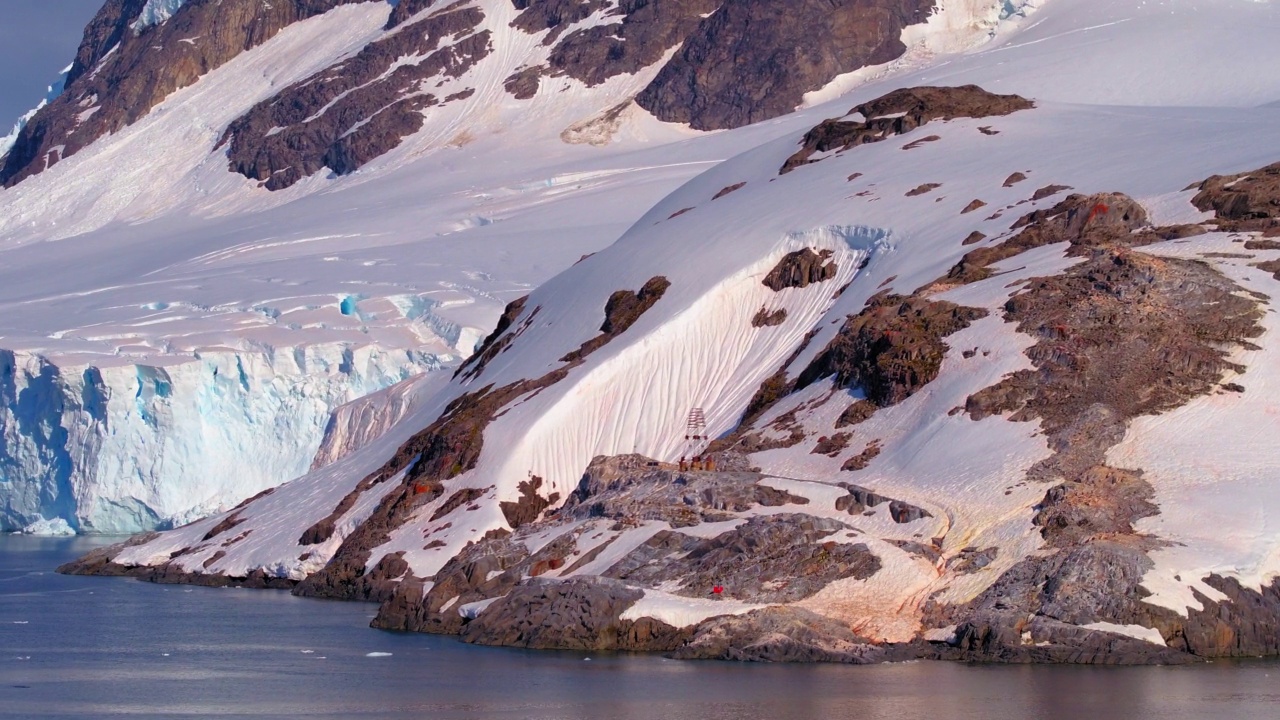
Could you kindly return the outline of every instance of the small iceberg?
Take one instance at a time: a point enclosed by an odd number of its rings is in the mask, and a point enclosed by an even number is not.
[[[24,527],[21,532],[26,535],[63,537],[76,535],[76,531],[62,518],[54,518],[48,521],[42,518]]]
[[[371,652],[366,654],[366,657],[389,657],[393,655],[393,653],[385,652]]]

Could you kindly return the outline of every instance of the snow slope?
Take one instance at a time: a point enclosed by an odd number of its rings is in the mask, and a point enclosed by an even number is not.
[[[299,536],[462,393],[539,377],[563,366],[562,357],[598,335],[609,296],[663,276],[672,285],[652,308],[556,383],[511,403],[485,430],[481,460],[374,549],[366,567],[401,552],[415,576],[430,577],[469,542],[509,525],[498,503],[516,500],[531,474],[543,478],[542,494],[568,496],[592,457],[636,452],[672,462],[685,450],[684,421],[690,407],[705,407],[712,435],[732,430],[756,388],[817,330],[792,367],[802,367],[878,291],[909,293],[944,274],[969,248],[960,242],[977,230],[998,243],[1022,214],[1057,203],[1063,191],[1032,202],[1033,192],[1054,183],[1083,193],[1121,191],[1140,199],[1160,222],[1198,219],[1183,188],[1212,174],[1244,171],[1277,161],[1280,136],[1273,103],[1280,95],[1276,6],[1237,0],[1188,2],[1051,0],[1031,16],[966,36],[994,38],[977,47],[930,40],[903,61],[856,78],[863,85],[826,103],[741,131],[698,136],[631,113],[604,147],[562,144],[558,131],[597,112],[595,95],[570,89],[556,106],[540,94],[520,138],[487,123],[510,108],[483,115],[468,143],[437,144],[459,126],[433,128],[354,177],[311,180],[270,199],[229,185],[176,210],[125,228],[127,213],[98,215],[98,196],[86,191],[84,223],[55,242],[71,256],[96,260],[127,247],[119,266],[89,261],[90,272],[63,272],[74,292],[49,296],[27,279],[45,256],[33,194],[0,197],[25,216],[2,251],[17,261],[0,301],[32,310],[7,320],[2,341],[67,355],[134,352],[83,330],[79,317],[139,334],[147,356],[173,336],[152,334],[131,309],[158,302],[227,309],[229,317],[202,311],[173,320],[197,339],[162,351],[191,352],[205,342],[279,348],[323,342],[353,343],[418,331],[443,354],[482,335],[501,303],[533,289],[516,324],[526,328],[475,377],[426,376],[373,401],[404,417],[354,441],[335,429],[331,461],[238,510],[236,532],[204,540],[225,515],[178,528],[115,558],[122,564],[174,563],[183,570],[240,576],[256,569],[297,580],[322,568],[395,482],[364,492],[323,544],[300,546]],[[1044,550],[1031,516],[1045,489],[1023,482],[1028,469],[1050,452],[1036,424],[950,414],[971,394],[1026,366],[1029,340],[1000,318],[999,309],[1027,278],[1060,272],[1074,262],[1052,245],[1008,260],[1001,275],[938,296],[991,313],[947,340],[952,348],[935,382],[856,428],[851,453],[878,441],[881,452],[864,472],[841,471],[841,460],[810,452],[854,396],[819,382],[772,410],[774,416],[796,408],[807,439],[799,445],[751,456],[775,487],[812,498],[812,512],[830,512],[834,481],[852,481],[927,510],[933,516],[897,524],[883,508],[851,520],[884,569],[865,580],[839,580],[802,604],[879,640],[909,640],[922,629],[923,602],[971,600],[1017,562]],[[1161,511],[1138,528],[1172,544],[1151,554],[1156,565],[1144,582],[1153,603],[1184,612],[1211,571],[1257,588],[1280,575],[1280,553],[1268,515],[1280,502],[1267,483],[1278,463],[1258,434],[1275,424],[1268,379],[1277,343],[1271,312],[1258,351],[1240,354],[1247,394],[1205,397],[1166,415],[1139,419],[1109,457],[1114,466],[1142,469]],[[778,170],[809,127],[898,86],[969,83],[1035,98],[1038,107],[1005,117],[954,120],[829,157],[780,177]],[[804,247],[829,251],[839,270],[833,280],[774,293],[760,282],[786,253]],[[597,573],[668,526],[653,521],[624,531],[570,524],[561,531],[602,534],[609,550],[575,573]],[[628,612],[688,624],[719,610],[654,590]],[[1248,288],[1276,297],[1275,281],[1242,263],[1213,260]],[[1148,252],[1194,255],[1229,247],[1221,236],[1149,247]],[[996,548],[995,561],[973,573],[952,572],[947,564],[969,548]],[[431,520],[453,492],[478,489],[476,510]],[[94,168],[91,149],[36,177],[32,189],[72,167]],[[54,306],[77,318],[77,328],[50,339]],[[752,327],[759,310],[787,312],[778,326]],[[936,540],[937,562],[903,549]],[[1117,625],[1101,628],[1150,641],[1150,631]],[[1219,463],[1203,466],[1206,426]],[[545,533],[522,539],[533,551],[555,539]],[[961,213],[976,198],[988,203],[979,213]]]
[[[1253,48],[1264,70],[1280,67],[1269,38],[1276,25],[1274,7],[1244,2],[1100,4],[1055,0],[1015,31],[976,51],[936,59],[926,68],[903,67],[834,101],[761,126],[635,152],[657,167],[735,145],[745,151],[715,164],[654,204],[614,243],[533,290],[516,325],[528,325],[476,378],[451,380],[428,405],[437,408],[466,391],[538,377],[563,365],[560,358],[597,334],[609,296],[661,275],[672,285],[652,308],[558,383],[517,401],[486,428],[481,461],[372,551],[368,568],[389,553],[402,552],[415,576],[429,577],[468,542],[507,525],[497,503],[516,499],[530,474],[544,479],[543,494],[571,492],[592,457],[637,452],[670,462],[684,451],[684,418],[691,407],[705,407],[712,435],[731,430],[759,382],[779,367],[812,328],[818,333],[793,367],[800,367],[831,338],[840,322],[882,289],[907,294],[942,275],[969,249],[960,242],[976,230],[999,242],[1019,216],[1059,201],[1062,193],[1031,202],[1033,191],[1053,183],[1082,192],[1121,191],[1143,200],[1158,223],[1201,220],[1183,189],[1211,174],[1242,171],[1274,162],[1280,154],[1280,131],[1274,109],[1253,107],[1280,94],[1280,73],[1233,69],[1234,52],[1200,54],[1194,73],[1164,73],[1166,54],[1151,45],[1175,28],[1191,47],[1208,47],[1230,28],[1235,46]],[[813,441],[855,397],[819,383],[772,410],[774,416],[799,406],[807,438],[800,446],[753,455],[774,486],[815,499],[809,513],[829,506],[833,482],[847,479],[924,508],[933,516],[898,525],[882,509],[854,520],[885,569],[866,580],[840,580],[802,604],[881,640],[904,640],[919,632],[924,599],[960,602],[972,598],[1012,565],[1042,549],[1031,519],[1045,489],[1023,482],[1027,470],[1049,452],[1036,424],[950,414],[968,395],[1029,364],[1023,352],[1031,342],[998,316],[1003,302],[1029,277],[1059,273],[1073,262],[1054,245],[1013,258],[998,268],[1006,273],[938,296],[991,313],[954,336],[940,375],[921,392],[857,427],[852,453],[877,439],[882,452],[862,474],[840,471],[840,460],[812,453]],[[1144,469],[1161,511],[1138,529],[1177,543],[1152,553],[1157,565],[1145,583],[1156,603],[1179,610],[1194,604],[1190,588],[1215,596],[1200,580],[1208,572],[1237,576],[1254,588],[1280,575],[1280,555],[1268,515],[1280,502],[1267,481],[1278,464],[1262,438],[1276,415],[1268,388],[1275,321],[1268,320],[1261,351],[1241,354],[1247,394],[1206,397],[1164,416],[1140,419],[1110,457],[1114,465]],[[216,547],[204,546],[179,560],[187,571],[239,574],[259,567],[297,579],[337,549],[333,539],[318,547],[298,546],[296,537],[361,476],[382,464],[394,442],[434,417],[424,404],[379,443],[285,486],[245,511],[257,532],[215,557]],[[895,87],[928,81],[977,82],[1034,96],[1039,107],[1005,117],[935,123],[904,137],[857,148],[779,177],[778,170],[808,126]],[[801,247],[829,250],[840,269],[835,280],[774,293],[759,282],[784,254]],[[128,551],[118,562],[150,564],[200,544],[211,518]],[[628,614],[690,624],[718,610],[651,592]],[[667,526],[659,522],[607,534],[608,552],[575,572],[596,574]],[[430,520],[450,493],[465,487],[482,491],[478,510]],[[962,549],[994,547],[997,560],[968,575],[946,570]],[[1240,262],[1221,261],[1227,273],[1250,288],[1276,297],[1275,281]],[[1226,247],[1221,236],[1150,247],[1149,252],[1194,255]],[[1094,46],[1111,68],[1099,83],[1092,60],[1068,64],[1061,60]],[[940,560],[932,563],[903,550],[900,543],[939,540]],[[781,326],[753,328],[750,320],[759,309],[788,311]],[[1206,426],[1219,461],[1208,470],[1199,459]],[[1149,630],[1109,625],[1101,628],[1150,641]],[[981,213],[961,213],[975,197],[988,203]],[[1008,187],[1005,181],[1016,170],[1030,179]],[[582,537],[605,528],[565,526]],[[940,185],[928,193],[907,195],[924,182]],[[907,144],[931,134],[939,138],[906,150]],[[553,537],[526,538],[533,551]],[[740,189],[713,200],[722,189],[746,182]],[[1229,82],[1201,82],[1209,74]]]
[[[502,86],[513,68],[543,61],[550,48],[510,26],[515,10],[508,2],[483,3],[496,51],[453,83],[477,90],[472,97],[431,113],[422,131],[353,175],[340,178],[314,176],[285,191],[269,193],[226,169],[225,149],[216,147],[224,128],[251,105],[351,54],[382,34],[389,6],[376,1],[345,6],[294,25],[166,99],[144,118],[10,189],[0,191],[0,306],[0,348],[37,357],[60,377],[74,377],[87,368],[163,366],[227,352],[246,364],[279,367],[273,356],[343,352],[410,357],[416,372],[467,356],[506,302],[616,239],[641,213],[688,179],[746,147],[801,130],[811,118],[795,116],[725,134],[705,135],[657,122],[633,106],[611,120],[608,111],[646,85],[657,67],[588,88],[569,78],[545,78],[535,98],[515,102]],[[32,456],[23,442],[3,464],[11,509],[0,518],[0,528],[19,528],[39,517],[63,517],[75,527],[129,531],[217,510],[270,481],[224,484],[223,478],[243,475],[225,454],[200,455],[154,482],[221,488],[210,495],[200,492],[158,508],[145,493],[115,494],[137,484],[131,459],[122,456],[61,471],[52,458]],[[249,417],[279,421],[305,403],[316,416],[300,424],[312,429],[341,402],[404,377],[404,371],[377,371],[340,391],[315,392],[286,403],[255,392],[244,399],[244,411],[208,413],[198,423],[224,426],[230,438],[254,433]],[[283,482],[306,465],[318,439],[311,431],[296,438],[273,482]],[[194,424],[172,425],[162,416],[145,451],[160,445],[197,446]],[[111,521],[90,521],[89,498],[106,498],[136,508]],[[948,3],[950,21],[977,12],[991,29],[993,2]],[[76,438],[87,436],[47,404],[40,422]],[[163,22],[181,3],[150,1],[138,22]],[[177,387],[175,401],[191,404],[212,386]],[[62,384],[54,395],[75,397],[75,382]],[[315,385],[301,375],[284,381],[298,387]],[[113,392],[124,397],[135,392],[126,381]],[[73,458],[94,453],[73,446]]]

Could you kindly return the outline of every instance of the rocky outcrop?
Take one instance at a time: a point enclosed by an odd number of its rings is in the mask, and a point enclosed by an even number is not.
[[[865,144],[879,142],[910,131],[934,121],[964,117],[977,118],[1006,115],[1035,107],[1032,102],[1015,95],[999,95],[988,92],[975,85],[956,87],[921,87],[901,89],[851,109],[849,115],[862,115],[862,120],[844,119],[828,119],[809,131],[801,141],[801,148],[784,163],[780,172],[784,174],[810,162],[815,154],[849,149]]]
[[[460,364],[453,377],[472,378],[482,374],[488,363],[499,354],[524,332],[540,308],[536,308],[527,316],[522,324],[512,333],[507,332],[523,314],[529,296],[524,296],[507,304],[494,329],[482,342],[475,352]]]
[[[114,133],[140,119],[165,98],[247,50],[263,44],[286,26],[357,0],[274,0],[268,4],[255,0],[189,0],[167,21],[135,31],[132,27],[145,3],[140,0],[109,0],[88,25],[63,93],[38,112],[21,132],[0,169],[0,184],[8,187],[72,155],[104,135]]]
[[[986,316],[986,310],[959,306],[952,303],[883,293],[870,300],[863,311],[847,320],[837,335],[798,376],[795,388],[801,389],[823,378],[833,377],[838,387],[863,390],[867,400],[881,408],[901,402],[934,379],[949,348],[942,339],[968,326],[973,321]]]
[[[763,284],[776,292],[789,288],[802,288],[836,278],[838,271],[838,265],[829,259],[833,253],[829,250],[817,252],[810,248],[805,248],[787,254],[764,278]]]
[[[577,349],[567,354],[562,358],[562,362],[578,363],[582,361],[591,354],[628,329],[663,296],[671,284],[667,278],[658,276],[650,279],[637,291],[621,290],[614,292],[607,301],[604,309],[605,319],[600,328],[601,334],[585,342]]]
[[[753,327],[759,328],[768,327],[775,327],[785,322],[787,315],[785,308],[781,308],[772,312],[767,311],[765,308],[762,308],[754,315],[751,323]]]
[[[924,21],[933,8],[933,0],[798,0],[781,4],[769,0],[724,0],[717,10],[700,21],[673,58],[637,98],[639,104],[662,120],[689,124],[700,131],[733,128],[790,113],[802,102],[804,93],[819,89],[838,75],[899,58],[906,49],[900,38],[904,27]]]
[[[462,630],[461,637],[465,643],[531,648],[600,651],[617,650],[640,651],[670,651],[687,641],[689,633],[653,619],[621,620],[620,615],[644,594],[640,591],[607,578],[581,577],[566,581],[528,581],[495,602]]]
[[[1158,511],[1142,473],[1107,467],[1105,452],[1122,439],[1132,418],[1164,412],[1214,390],[1227,370],[1242,370],[1228,361],[1227,350],[1261,334],[1261,309],[1234,283],[1205,263],[1173,258],[1160,258],[1127,251],[1133,218],[1120,217],[1110,225],[1090,228],[1098,214],[1077,196],[1072,218],[1057,209],[1027,224],[1045,235],[1078,237],[1077,252],[1091,252],[1089,259],[1054,277],[1035,279],[1006,303],[1006,319],[1039,340],[1027,353],[1036,368],[1019,371],[969,398],[965,408],[974,418],[1008,412],[1012,421],[1039,419],[1053,455],[1029,469],[1028,481],[1052,483],[1033,518],[1051,552],[1022,560],[970,603],[960,607],[929,607],[925,621],[933,626],[958,625],[950,657],[1015,662],[1173,663],[1190,661],[1190,652],[1209,657],[1268,647],[1265,629],[1280,621],[1280,607],[1253,590],[1238,594],[1246,607],[1213,608],[1187,618],[1144,602],[1140,581],[1153,564],[1145,553],[1161,541],[1136,533],[1133,523]],[[1155,629],[1165,642],[1151,642],[1085,626],[1099,623]],[[1237,631],[1250,636],[1249,642],[1236,643]]]
[[[830,540],[839,533],[848,533],[852,528],[838,521],[797,513],[757,516],[729,531],[707,540],[664,530],[606,571],[605,575],[645,587],[661,587],[675,593],[705,598],[715,586],[723,586],[725,597],[760,603],[793,602],[809,597],[834,581],[846,578],[865,579],[880,570],[880,560],[863,545]]]
[[[1219,220],[1228,222],[1234,230],[1266,229],[1280,227],[1280,162],[1250,172],[1227,176],[1212,176],[1198,186],[1199,191],[1191,201],[1201,211],[1213,211]]]
[[[773,507],[808,505],[809,500],[760,483],[765,477],[759,473],[735,471],[723,472],[681,471],[669,465],[660,464],[638,455],[596,458],[588,467],[577,489],[557,513],[557,518],[574,519],[606,518],[630,524],[648,521],[665,521],[675,529],[731,519],[734,513],[746,512],[756,506]]]
[[[231,170],[257,181],[270,191],[285,188],[325,168],[341,176],[390,151],[423,126],[426,109],[470,96],[466,90],[442,98],[431,91],[443,81],[458,78],[492,51],[491,33],[478,29],[485,16],[478,6],[466,6],[431,14],[365,46],[358,54],[293,85],[259,104],[228,127],[221,142],[229,145],[228,156]]]
[[[1164,233],[1148,227],[1148,217],[1144,208],[1130,197],[1120,193],[1100,193],[1091,195],[1073,194],[1050,208],[1029,213],[1015,222],[1011,229],[1019,231],[1015,236],[999,244],[969,251],[937,285],[975,282],[991,276],[990,266],[1034,248],[1057,243],[1070,243],[1069,252],[1074,255],[1084,255],[1097,248],[1109,246],[1135,247],[1165,239]]]
[[[714,618],[699,625],[692,638],[672,654],[674,658],[761,662],[824,662],[862,664],[887,661],[895,657],[891,649],[873,645],[846,626],[823,616],[802,609],[789,607],[771,607],[744,614]]]
[[[548,497],[544,497],[538,492],[543,484],[543,478],[533,476],[519,484],[520,498],[515,501],[508,501],[500,503],[500,508],[509,526],[514,529],[537,520],[544,510],[558,501],[560,497],[558,493],[553,493]]]

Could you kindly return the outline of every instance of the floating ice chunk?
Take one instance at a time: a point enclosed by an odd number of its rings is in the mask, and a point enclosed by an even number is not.
[[[72,536],[76,535],[76,531],[62,518],[54,518],[48,521],[42,518],[26,526],[22,529],[22,534],[41,536]]]
[[[366,657],[376,658],[377,657],[389,657],[393,655],[393,653],[385,652],[370,652],[366,654]]]

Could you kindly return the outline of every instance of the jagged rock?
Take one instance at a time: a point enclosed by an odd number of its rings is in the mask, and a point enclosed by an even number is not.
[[[947,571],[963,574],[974,573],[990,565],[999,555],[999,548],[994,546],[980,550],[970,547],[962,550],[947,562]]]
[[[508,501],[500,503],[500,509],[511,528],[515,529],[537,520],[544,510],[559,500],[559,493],[553,493],[548,497],[543,497],[538,491],[543,483],[543,478],[536,476],[531,476],[529,480],[519,483],[520,498],[516,501]]]
[[[491,539],[470,545],[448,561],[435,576],[430,591],[424,595],[422,582],[412,579],[401,583],[382,604],[371,626],[378,628],[447,634],[457,633],[465,622],[457,610],[459,606],[499,596],[510,590],[522,577],[520,570],[531,557],[524,545],[505,539]]]
[[[906,50],[900,39],[903,27],[925,21],[933,7],[932,0],[797,0],[783,4],[766,0],[726,0],[696,26],[673,58],[637,98],[639,104],[664,121],[686,123],[702,131],[742,126],[791,112],[801,103],[804,93],[818,89],[838,75],[895,59]]]
[[[1026,180],[1027,176],[1021,172],[1014,172],[1006,179],[1002,185],[1003,187],[1008,188],[1012,187],[1017,184]]]
[[[864,470],[881,452],[881,448],[879,442],[873,440],[858,454],[846,460],[841,467],[842,471],[850,472]]]
[[[616,291],[609,297],[604,308],[605,320],[600,329],[602,334],[583,343],[580,347],[561,358],[561,362],[578,363],[619,335],[624,332],[662,297],[671,284],[667,278],[658,276],[650,279],[638,291],[622,290]]]
[[[906,197],[914,197],[926,194],[939,187],[942,185],[938,183],[926,183],[918,186],[905,194]]]
[[[876,405],[866,400],[857,400],[842,412],[835,425],[837,429],[864,422],[872,416],[877,409]]]
[[[780,172],[784,174],[809,162],[815,153],[849,149],[859,145],[877,142],[908,132],[933,121],[965,117],[975,118],[1004,115],[1034,107],[1033,103],[1015,95],[995,95],[973,84],[959,87],[923,87],[900,89],[851,109],[848,115],[861,114],[861,121],[837,119],[827,120],[812,129],[803,137],[801,149],[787,160]]]
[[[465,488],[457,491],[434,511],[430,519],[431,522],[438,520],[449,514],[460,507],[467,505],[479,499],[484,495],[486,491],[478,488]]]
[[[723,197],[744,187],[747,183],[744,181],[726,187],[717,192],[712,199],[715,200]]]
[[[523,314],[528,299],[526,295],[507,304],[494,329],[482,342],[478,349],[469,357],[461,363],[454,373],[455,378],[461,375],[467,378],[475,377],[483,373],[485,366],[502,351],[527,328],[529,323],[541,308],[535,308],[517,330],[509,335],[507,332]]]
[[[830,261],[831,251],[827,250],[816,252],[810,248],[804,248],[787,254],[764,278],[763,284],[776,292],[789,288],[804,288],[811,284],[820,283],[835,278],[839,269],[834,261]]]
[[[837,456],[848,447],[849,442],[852,437],[852,433],[844,432],[842,433],[836,433],[831,436],[824,436],[820,437],[815,447],[810,454],[818,454],[833,457]]]
[[[566,75],[591,86],[598,85],[615,76],[636,73],[660,61],[667,51],[678,45],[698,27],[701,18],[715,11],[721,0],[672,0],[665,2],[648,2],[640,0],[626,0],[605,14],[613,21],[564,33],[568,26],[580,22],[599,10],[606,10],[608,3],[595,0],[576,2],[569,0],[516,0],[516,8],[524,10],[512,24],[529,34],[549,30],[543,45],[554,45],[547,59],[551,75]]]

